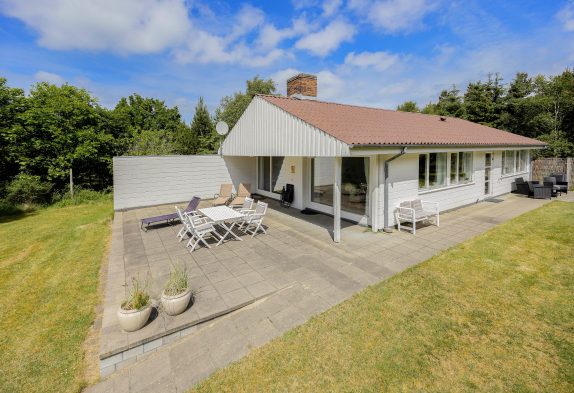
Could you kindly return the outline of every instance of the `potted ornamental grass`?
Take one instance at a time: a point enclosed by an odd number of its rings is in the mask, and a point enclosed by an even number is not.
[[[167,315],[174,316],[180,314],[186,310],[192,297],[192,293],[191,289],[186,265],[184,264],[180,266],[172,265],[169,278],[161,295],[161,302],[163,310],[165,311]]]
[[[132,278],[132,284],[129,290],[126,298],[121,304],[117,314],[120,325],[122,329],[128,332],[132,332],[140,329],[146,324],[150,316],[152,309],[151,299],[147,291],[147,281],[142,284],[137,278]]]

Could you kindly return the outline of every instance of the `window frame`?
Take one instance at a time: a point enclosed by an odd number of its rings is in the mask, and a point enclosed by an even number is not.
[[[427,153],[419,153],[419,162],[418,191],[429,191],[449,187],[449,178],[450,174],[449,169],[449,156],[448,152],[431,152]],[[445,154],[444,167],[444,184],[436,186],[430,186],[430,154],[437,154],[437,163],[438,161],[438,154]],[[420,160],[421,156],[425,156],[425,183],[424,188],[419,187],[421,183],[420,172]],[[437,175],[438,177],[438,170]]]
[[[502,150],[501,172],[502,176],[511,176],[519,174],[527,173],[529,169],[529,149],[522,149],[518,150],[514,149],[514,150]],[[511,155],[513,161],[512,166],[512,170],[510,171],[507,170],[507,162],[508,158],[507,155]],[[521,164],[525,164],[523,168]]]

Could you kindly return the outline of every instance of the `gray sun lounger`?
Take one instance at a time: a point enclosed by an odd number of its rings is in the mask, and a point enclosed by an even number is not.
[[[155,224],[160,222],[164,222],[170,223],[175,220],[180,220],[177,211],[176,213],[168,214],[157,216],[145,218],[141,220],[141,228],[146,232],[150,224]],[[199,205],[200,201],[199,197],[194,196],[188,205],[184,212],[188,213],[195,211]]]

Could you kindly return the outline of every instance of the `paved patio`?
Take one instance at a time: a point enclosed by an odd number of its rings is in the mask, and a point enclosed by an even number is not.
[[[483,232],[498,224],[548,202],[507,195],[490,201],[441,214],[441,227],[427,226],[418,230],[416,237],[406,232],[387,234],[371,232],[365,228],[349,224],[343,225],[341,244],[333,244],[329,230],[333,220],[325,215],[305,216],[295,211],[277,207],[270,210],[266,219],[269,234],[252,237],[243,236],[244,241],[231,241],[210,250],[202,249],[191,254],[174,238],[179,226],[167,226],[146,232],[139,231],[138,218],[172,210],[172,205],[116,213],[105,297],[101,338],[102,376],[111,375],[100,383],[87,389],[92,392],[185,391],[216,370],[246,355],[252,348],[260,346],[312,317],[343,301],[364,288],[387,278],[427,259],[443,250]],[[124,293],[124,281],[131,276],[150,277],[150,290],[155,297],[166,280],[171,262],[186,264],[192,276],[192,284],[196,291],[196,302],[179,317],[159,316],[140,331],[128,334],[120,331],[116,321],[115,312]]]

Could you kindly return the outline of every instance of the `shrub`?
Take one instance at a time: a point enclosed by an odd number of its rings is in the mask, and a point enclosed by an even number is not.
[[[53,185],[50,183],[42,181],[39,176],[24,174],[18,174],[8,185],[6,189],[6,200],[13,204],[38,204],[45,203],[49,198],[51,189]]]
[[[4,199],[0,199],[0,217],[3,216],[11,216],[18,215],[23,213],[23,210],[21,209],[17,206],[11,203]]]
[[[112,194],[110,188],[102,191],[97,191],[88,189],[84,189],[80,187],[74,187],[74,198],[71,197],[69,191],[65,190],[54,193],[52,200],[55,206],[60,207],[70,206],[89,203],[111,198]]]

